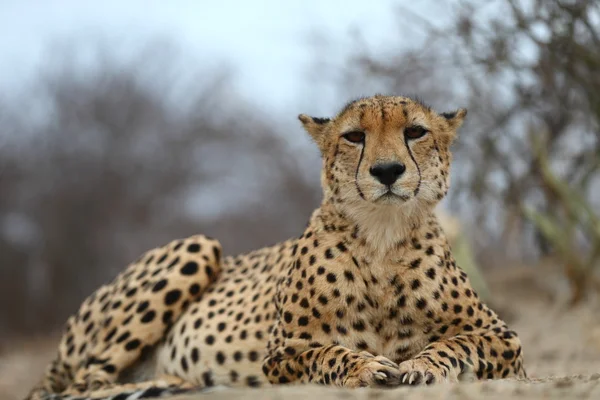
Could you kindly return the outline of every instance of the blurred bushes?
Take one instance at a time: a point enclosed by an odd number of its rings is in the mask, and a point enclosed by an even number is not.
[[[308,183],[287,141],[276,133],[277,121],[237,96],[228,76],[215,70],[202,70],[186,75],[178,69],[180,60],[172,47],[154,44],[129,57],[120,57],[100,46],[92,50],[77,47],[69,51],[59,47],[41,72],[40,79],[19,99],[11,98],[0,114],[0,194],[0,318],[0,334],[45,331],[58,327],[83,298],[146,250],[176,238],[200,232],[221,238],[227,253],[233,253],[273,243],[299,233],[319,200],[318,174]]]

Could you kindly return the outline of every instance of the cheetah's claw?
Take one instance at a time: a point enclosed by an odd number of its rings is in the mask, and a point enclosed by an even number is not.
[[[458,381],[457,377],[451,376],[448,375],[447,371],[424,360],[419,359],[417,360],[408,360],[401,363],[399,367],[400,373],[401,385],[409,385],[413,386],[425,384],[426,385],[431,385],[437,383],[452,382],[456,382]]]

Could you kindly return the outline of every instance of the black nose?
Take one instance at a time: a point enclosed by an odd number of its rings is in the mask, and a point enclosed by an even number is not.
[[[371,175],[375,177],[378,181],[385,185],[392,185],[404,172],[406,168],[404,164],[398,163],[385,163],[381,164],[377,164],[370,168]]]

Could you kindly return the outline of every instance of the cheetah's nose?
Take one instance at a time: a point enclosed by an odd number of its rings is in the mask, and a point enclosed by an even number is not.
[[[377,164],[370,168],[371,175],[375,177],[378,181],[385,185],[392,185],[404,172],[406,168],[404,164],[395,162],[393,163],[385,163]]]

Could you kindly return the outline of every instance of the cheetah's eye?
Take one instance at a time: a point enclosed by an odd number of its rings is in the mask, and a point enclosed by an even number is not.
[[[407,139],[417,139],[425,135],[428,131],[427,129],[421,126],[416,125],[414,126],[410,126],[405,128],[404,130],[404,134]]]
[[[352,143],[364,143],[365,137],[365,136],[364,132],[360,131],[351,131],[342,135],[343,138]]]

